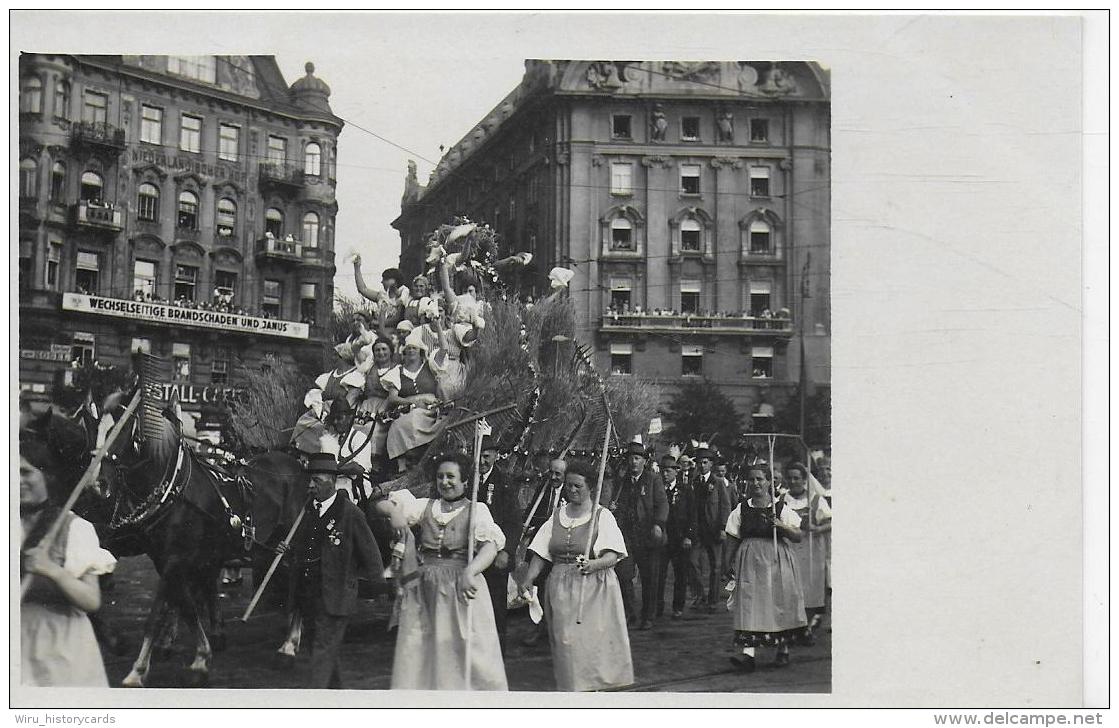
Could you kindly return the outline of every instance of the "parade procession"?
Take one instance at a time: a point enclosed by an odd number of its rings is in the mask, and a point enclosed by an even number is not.
[[[385,234],[335,239],[337,137],[344,124],[313,64],[289,87],[271,56],[78,56],[22,55],[20,102],[20,680],[24,686],[587,691],[830,692],[832,516],[827,281],[827,72],[812,63],[527,61],[522,83],[438,162],[425,186],[409,161],[399,215],[400,257],[385,266]],[[539,121],[564,97],[587,107],[551,124]],[[62,118],[72,146],[47,143]],[[793,208],[824,201],[815,217]],[[110,77],[129,93],[102,91]]]

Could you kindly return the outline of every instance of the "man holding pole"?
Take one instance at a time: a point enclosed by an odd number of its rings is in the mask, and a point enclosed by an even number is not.
[[[339,464],[332,453],[311,454],[306,470],[311,476],[311,501],[290,546],[280,545],[279,550],[292,552],[294,556],[292,588],[294,599],[311,631],[312,654],[310,688],[340,688],[340,648],[349,617],[356,611],[359,575],[374,584],[384,584],[383,565],[378,547],[362,513],[336,485]]]
[[[495,438],[487,434],[482,441],[479,465],[481,471],[479,500],[485,503],[496,523],[505,535],[505,546],[498,551],[491,566],[483,572],[491,599],[499,641],[503,655],[505,651],[508,598],[508,582],[518,542],[519,516],[515,493],[496,466],[499,454]]]

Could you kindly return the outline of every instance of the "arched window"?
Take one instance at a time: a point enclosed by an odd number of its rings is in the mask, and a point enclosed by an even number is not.
[[[623,217],[618,217],[611,221],[611,249],[618,250],[630,251],[635,249],[633,234],[633,225],[629,220]]]
[[[680,222],[680,250],[683,252],[701,252],[702,236],[702,232],[703,228],[699,221],[693,218],[686,218]]]
[[[53,202],[63,202],[65,197],[66,171],[66,166],[61,162],[55,162],[52,166],[50,184],[50,200]]]
[[[265,215],[265,234],[271,233],[274,238],[280,239],[283,235],[283,227],[284,219],[283,214],[278,208],[267,208]]]
[[[304,215],[302,223],[302,241],[304,246],[313,248],[318,247],[319,231],[319,216],[313,212],[309,212]]]
[[[749,224],[749,252],[752,254],[771,254],[773,251],[770,225],[766,222],[762,220],[755,220]]]
[[[218,201],[217,208],[217,216],[216,220],[217,234],[222,237],[229,237],[234,235],[236,225],[237,207],[235,201],[229,198],[222,198]]]
[[[92,171],[86,171],[82,173],[81,181],[80,200],[83,201],[101,202],[103,198],[103,181],[101,175]]]
[[[137,218],[141,220],[152,221],[158,220],[159,214],[159,206],[160,190],[156,185],[149,183],[144,183],[139,186],[138,191]]]
[[[33,113],[37,114],[42,112],[43,92],[43,82],[38,76],[28,76],[23,79],[21,86],[20,107],[20,113]]]
[[[317,177],[321,175],[321,163],[322,155],[320,145],[311,141],[305,146],[304,165],[304,174]]]
[[[35,198],[38,194],[38,165],[34,158],[28,157],[22,160],[19,165],[20,175],[19,181],[20,187],[20,196],[24,198]]]
[[[55,83],[53,112],[54,118],[65,119],[70,119],[70,82],[60,79]]]
[[[177,227],[181,229],[192,230],[197,230],[199,207],[199,200],[197,195],[190,191],[182,191],[179,196],[178,204]]]

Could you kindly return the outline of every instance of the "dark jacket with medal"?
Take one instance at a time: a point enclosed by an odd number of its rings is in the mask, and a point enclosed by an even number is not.
[[[728,487],[725,480],[711,472],[706,481],[701,473],[697,472],[691,482],[692,490],[695,503],[696,532],[701,542],[708,543],[718,540],[719,534],[723,532],[730,514],[732,505]]]
[[[605,493],[603,500],[614,514],[628,546],[635,548],[663,546],[663,540],[654,543],[652,531],[654,524],[665,529],[669,514],[669,507],[663,483],[659,475],[646,466],[639,478],[635,480],[627,470],[613,477],[608,498]]]
[[[485,479],[480,479],[478,501],[486,505],[494,520],[505,536],[505,545],[502,550],[508,553],[510,560],[508,568],[512,568],[514,556],[517,548],[521,524],[517,498],[517,491],[495,465]]]

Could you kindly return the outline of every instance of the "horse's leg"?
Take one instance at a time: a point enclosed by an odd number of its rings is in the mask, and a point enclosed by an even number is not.
[[[223,651],[226,649],[227,641],[225,630],[225,624],[224,613],[220,597],[215,586],[208,595],[208,600],[210,607],[210,623],[212,635],[211,642],[214,651]]]
[[[287,657],[294,658],[298,652],[299,646],[301,641],[302,623],[302,616],[301,611],[298,606],[294,606],[289,617],[289,625],[287,637],[277,652]]]
[[[173,643],[177,640],[179,631],[179,613],[177,609],[172,608],[168,608],[166,616],[162,623],[162,627],[156,636],[154,648],[158,659],[165,659],[171,656]]]
[[[197,686],[204,686],[208,680],[209,672],[209,664],[212,657],[212,651],[203,622],[200,606],[205,604],[208,595],[205,592],[207,581],[200,585],[192,581],[185,583],[182,592],[182,609],[184,620],[192,626],[195,632],[196,640],[196,648],[195,657],[189,669],[194,675],[194,680]],[[215,583],[217,576],[216,572],[212,574]]]
[[[165,592],[166,588],[163,580],[161,579],[147,622],[143,641],[138,655],[130,672],[122,682],[122,687],[144,687],[151,660],[156,637],[165,621],[168,608]]]

